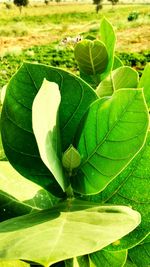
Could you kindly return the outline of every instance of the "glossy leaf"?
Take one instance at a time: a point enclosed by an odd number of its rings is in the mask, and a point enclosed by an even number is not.
[[[126,167],[139,151],[144,144],[148,128],[149,120],[147,108],[144,99],[142,90],[131,89],[122,89],[116,91],[111,98],[103,98],[96,101],[91,106],[87,114],[82,132],[78,143],[77,148],[82,158],[81,164],[76,176],[71,177],[72,186],[75,191],[82,194],[93,194],[101,191]]]
[[[111,96],[115,90],[117,90],[123,88],[137,88],[139,79],[137,71],[136,71],[129,67],[125,66],[118,68],[112,72],[109,76],[100,83],[96,91],[99,97],[107,96]]]
[[[129,251],[129,256],[131,260],[134,264],[136,264],[137,267],[148,267],[150,264],[150,239],[148,243],[145,238],[144,242],[130,250]]]
[[[100,194],[87,198],[90,202],[91,201],[106,203],[111,203],[121,205],[130,205],[136,210],[140,212],[142,219],[140,226],[130,234],[119,241],[119,242],[108,247],[109,250],[117,250],[128,249],[133,247],[140,243],[149,233],[149,222],[150,204],[149,206],[150,198],[150,165],[150,133],[148,133],[147,139],[145,145],[141,151],[129,165],[115,180],[110,183],[104,191]]]
[[[101,74],[105,69],[107,65],[108,61],[108,56],[107,51],[105,46],[101,41],[97,40],[92,40],[94,41],[88,40],[83,40],[76,44],[74,52],[75,56],[76,61],[77,60],[80,70],[84,73],[88,75],[92,75]]]
[[[148,63],[145,68],[144,70],[138,86],[140,88],[144,88],[144,93],[147,105],[148,105],[148,108],[150,108],[150,78],[149,80],[150,74],[150,63]]]
[[[0,223],[0,259],[22,259],[40,263],[46,267],[56,262],[70,258],[90,253],[99,250],[119,238],[131,231],[140,223],[140,214],[127,207],[121,206],[101,206],[97,204],[75,200],[70,200],[59,204],[57,207],[48,210],[42,211],[12,219]]]
[[[61,152],[60,135],[58,123],[58,111],[61,99],[61,98],[58,86],[56,83],[50,82],[44,79],[42,85],[35,98],[33,102],[32,111],[32,124],[34,135],[35,135],[42,160],[54,176],[57,181],[63,190],[64,192],[67,187],[69,183],[65,177],[60,158],[61,156]]]
[[[103,18],[101,23],[100,26],[100,40],[105,44],[108,54],[108,64],[106,69],[104,73],[101,74],[101,80],[102,80],[108,76],[110,72],[113,68],[114,60],[114,52],[116,40],[116,38],[114,30],[110,22],[105,18]]]
[[[12,167],[9,163],[10,162],[2,162],[1,160],[0,165],[0,208],[1,212],[0,221],[1,221],[14,217],[41,210],[41,209],[45,209],[53,207],[59,200],[47,191],[36,184],[32,183],[32,182],[27,180],[18,173]]]
[[[32,128],[32,107],[33,101],[37,93],[40,88],[44,78],[45,78],[49,81],[57,83],[60,89],[62,100],[60,106],[60,122],[61,136],[63,151],[65,151],[72,142],[79,123],[82,117],[85,113],[88,107],[97,97],[94,91],[84,81],[69,73],[59,69],[38,64],[34,64],[24,63],[17,73],[14,75],[9,83],[3,107],[2,115],[1,119],[2,137],[4,148],[7,156],[12,165],[25,177],[44,187],[57,195],[62,195],[60,187],[53,176],[43,162],[40,157],[37,145]]]
[[[90,267],[111,267],[109,266],[116,267],[123,267],[126,261],[127,255],[127,251],[113,252],[110,251],[110,252],[102,250],[97,252],[96,252],[89,255],[90,257],[90,263],[91,261]]]

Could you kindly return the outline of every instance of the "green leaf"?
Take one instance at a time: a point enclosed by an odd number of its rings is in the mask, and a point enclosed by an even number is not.
[[[2,139],[6,155],[11,163],[22,175],[40,185],[56,195],[62,195],[62,191],[55,179],[43,162],[40,157],[34,134],[32,128],[32,105],[35,97],[42,84],[44,78],[51,82],[55,82],[59,85],[62,100],[60,106],[60,123],[62,146],[62,150],[65,151],[72,142],[76,131],[82,117],[85,113],[89,106],[97,97],[95,93],[88,84],[87,84],[79,78],[69,73],[59,69],[38,64],[24,63],[17,73],[13,76],[8,85],[8,90],[7,90],[2,112],[1,123]]]
[[[137,246],[130,250],[129,251],[129,256],[131,260],[134,264],[136,264],[137,267],[148,267],[150,264],[150,242],[146,242],[146,240],[143,241],[145,242]]]
[[[47,267],[48,266],[59,261],[94,252],[101,249],[117,239],[125,235],[136,227],[140,222],[140,214],[127,207],[121,206],[101,206],[98,204],[94,204],[87,202],[75,200],[68,200],[51,209],[37,212],[33,214],[26,215],[0,223],[0,260],[7,259],[17,259],[28,260],[39,263]]]
[[[118,56],[115,55],[114,58],[113,66],[113,70],[117,69],[118,68],[123,66],[123,63]]]
[[[101,191],[126,167],[139,151],[144,144],[148,128],[149,118],[147,108],[144,99],[142,90],[138,89],[122,89],[116,91],[111,98],[103,98],[96,101],[92,104],[88,112],[78,144],[77,148],[82,158],[81,164],[76,176],[72,176],[71,179],[72,186],[75,191],[82,194],[94,194]]]
[[[79,167],[79,166],[81,162],[81,158],[79,152],[71,145],[64,153],[62,159],[62,163],[64,167],[65,168],[71,172],[72,172],[72,170],[78,167]]]
[[[105,18],[104,18],[101,23],[100,26],[100,37],[101,41],[105,44],[108,54],[108,63],[107,68],[104,73],[101,74],[101,80],[102,80],[108,76],[113,67],[114,61],[114,51],[115,47],[116,39],[115,33],[113,28],[109,21]]]
[[[14,217],[43,209],[45,209],[53,207],[59,200],[51,194],[41,187],[36,184],[32,182],[27,180],[23,177],[17,172],[13,169],[9,162],[2,162],[1,160],[0,165],[0,208],[1,212],[0,221],[1,221]]]
[[[109,266],[116,267],[120,267],[124,266],[124,265],[126,261],[127,255],[127,251],[112,252],[110,250],[110,252],[102,250],[97,252],[96,252],[89,255],[90,256],[90,260],[91,262],[90,267],[111,267]]]
[[[150,177],[150,131],[147,137],[146,143],[142,150],[122,173],[113,181],[108,186],[101,194],[88,198],[89,201],[92,201],[106,203],[111,203],[121,205],[129,205],[131,206],[140,213],[142,218],[140,226],[130,234],[119,241],[118,243],[108,247],[109,250],[119,250],[131,248],[135,246],[141,242],[149,233],[149,222],[150,204],[149,206],[150,198],[150,181],[149,183]]]
[[[107,96],[111,96],[115,90],[117,90],[123,88],[137,88],[139,80],[139,77],[137,71],[127,66],[123,66],[123,67],[118,68],[112,72],[109,76],[100,83],[96,91],[99,97]]]
[[[32,121],[33,131],[36,138],[41,158],[45,164],[54,176],[57,181],[63,190],[64,192],[67,187],[69,183],[66,178],[63,171],[62,164],[60,160],[61,151],[60,136],[58,124],[58,111],[61,99],[61,98],[58,86],[56,83],[50,82],[44,79],[42,85],[35,98],[33,102],[32,111]]]
[[[101,74],[105,69],[107,65],[108,61],[108,56],[107,51],[105,46],[101,41],[97,40],[92,40],[94,41],[89,40],[85,40],[78,42],[77,45],[76,44],[74,52],[75,56],[76,61],[77,60],[80,70],[84,73],[88,75],[92,75]]]
[[[16,260],[12,260],[8,261],[0,261],[0,267],[30,267],[30,264],[26,263],[22,261]]]
[[[139,88],[144,88],[144,93],[146,101],[148,108],[150,108],[150,78],[149,80],[150,74],[150,63],[148,63],[145,68],[144,70],[141,78],[138,85]]]

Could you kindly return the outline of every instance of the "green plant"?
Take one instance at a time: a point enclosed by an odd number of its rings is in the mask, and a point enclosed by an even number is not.
[[[139,13],[135,11],[130,13],[129,13],[128,17],[128,21],[130,21],[137,20],[139,16]]]
[[[83,40],[75,45],[75,57],[78,63],[81,75],[84,80],[61,69],[39,64],[24,63],[8,84],[2,110],[1,121],[2,140],[6,156],[17,172],[11,166],[8,162],[0,161],[1,170],[0,175],[0,197],[1,213],[0,234],[0,260],[5,262],[6,267],[14,261],[21,266],[28,266],[37,263],[45,267],[52,266],[81,266],[92,267],[110,266],[117,267],[126,266],[127,250],[129,250],[128,264],[136,263],[138,267],[142,260],[136,258],[137,252],[149,246],[148,212],[149,186],[149,168],[150,154],[149,117],[148,110],[150,105],[149,84],[150,65],[147,65],[140,80],[136,71],[129,67],[123,66],[121,61],[117,58],[114,52],[116,38],[112,27],[107,20],[103,19],[100,29],[100,40]],[[147,266],[150,259],[145,257],[143,266]],[[24,259],[27,263],[20,261]]]
[[[93,4],[96,5],[96,13],[100,12],[98,11],[101,10],[103,6],[102,5],[102,1],[104,0],[93,0]]]

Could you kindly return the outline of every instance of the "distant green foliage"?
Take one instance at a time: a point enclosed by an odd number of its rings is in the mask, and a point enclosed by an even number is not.
[[[137,11],[129,13],[128,17],[128,21],[132,21],[137,20],[139,16],[139,12],[135,12]]]
[[[22,8],[23,6],[27,6],[29,4],[29,0],[14,0],[14,4],[19,7],[20,12],[21,14]]]
[[[32,61],[40,63],[49,64],[56,67],[60,67],[66,69],[68,69],[74,73],[78,73],[78,67],[76,62],[74,58],[73,50],[70,48],[64,48],[58,47],[57,49],[56,45],[51,46],[47,45],[43,45],[45,46],[36,46],[29,49],[23,50],[23,51],[20,55],[16,56],[9,54],[8,54],[2,58],[1,57],[0,79],[0,88],[7,83],[11,76],[13,75],[20,65],[22,61]],[[145,52],[135,53],[127,53],[125,52],[117,53],[117,55],[123,62],[126,65],[136,68],[141,75],[143,69],[146,64],[146,63],[150,61],[150,51],[143,51]]]
[[[120,0],[109,0],[107,1],[111,2],[112,5],[116,5],[119,1]]]
[[[96,12],[98,13],[101,8],[102,10],[102,1],[104,0],[93,0],[93,4],[96,5]]]

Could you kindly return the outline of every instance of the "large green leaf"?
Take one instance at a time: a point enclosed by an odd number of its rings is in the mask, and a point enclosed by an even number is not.
[[[94,41],[88,40],[83,40],[76,44],[74,52],[75,56],[76,61],[77,60],[80,70],[84,73],[88,75],[92,75],[101,74],[105,70],[108,63],[108,56],[107,51],[105,46],[101,41],[97,40],[92,40]]]
[[[100,25],[100,37],[101,41],[105,44],[108,54],[108,64],[106,69],[104,73],[101,74],[101,80],[102,80],[109,75],[110,71],[113,69],[114,59],[114,51],[115,47],[116,39],[115,33],[113,28],[109,21],[105,18],[101,20],[102,21]]]
[[[84,81],[69,73],[59,69],[38,64],[34,64],[24,63],[17,73],[13,76],[8,86],[2,112],[1,123],[3,144],[7,156],[12,165],[24,176],[41,185],[53,193],[58,194],[60,190],[58,184],[48,169],[42,161],[40,157],[37,145],[32,128],[32,104],[35,97],[45,77],[48,81],[56,82],[60,89],[62,100],[60,106],[60,123],[61,135],[63,151],[66,150],[73,140],[76,130],[81,119],[88,107],[97,97],[94,91]]]
[[[147,105],[148,105],[148,108],[150,108],[150,77],[149,79],[150,75],[150,63],[148,63],[145,68],[143,72],[142,76],[138,85],[139,88],[143,88],[142,87],[144,88],[144,93]]]
[[[149,122],[148,111],[144,99],[142,90],[136,89],[122,89],[116,91],[111,98],[103,98],[96,101],[92,104],[86,117],[86,119],[78,144],[77,148],[82,158],[82,161],[76,176],[72,176],[71,180],[73,189],[77,192],[83,194],[90,194],[97,193],[101,191],[125,168],[144,144]]]
[[[142,219],[140,226],[130,234],[119,241],[118,243],[111,246],[107,249],[114,250],[119,250],[131,248],[141,242],[149,233],[149,224],[150,204],[149,206],[150,200],[150,193],[149,195],[150,189],[150,133],[148,133],[147,141],[145,145],[141,151],[123,172],[113,181],[107,187],[102,193],[95,196],[89,197],[88,200],[98,202],[106,203],[106,202],[115,204],[124,205],[130,205],[136,210],[140,212]]]
[[[67,178],[65,176],[62,165],[61,160],[61,152],[60,135],[58,123],[58,111],[61,99],[61,98],[58,86],[56,83],[50,82],[44,79],[42,85],[35,98],[33,102],[32,111],[32,123],[34,135],[35,135],[42,160],[54,176],[57,181],[64,191],[68,186],[69,182],[67,182]]]
[[[12,167],[9,163],[10,162],[2,162],[1,160],[0,165],[0,211],[1,209],[0,216],[0,221],[1,221],[14,217],[43,209],[45,209],[53,207],[59,200],[51,194],[41,187],[36,184],[32,182],[27,180],[23,177],[17,172]]]
[[[123,66],[124,65],[120,58],[119,57],[115,55],[114,58],[113,66],[113,70],[117,69],[118,68]]]
[[[137,88],[139,79],[137,71],[129,67],[125,66],[118,68],[112,72],[109,76],[100,83],[96,90],[97,93],[99,97],[107,96],[111,96],[115,90],[117,90],[123,88]]]
[[[150,265],[150,239],[148,238],[144,240],[144,242],[130,250],[129,251],[129,256],[131,260],[134,264],[136,264],[137,267],[149,267]]]
[[[101,250],[101,251],[96,252],[89,255],[90,256],[90,260],[91,262],[90,267],[111,267],[109,266],[116,267],[120,267],[124,266],[124,265],[126,261],[127,255],[127,251],[112,252],[108,252],[108,251]]]
[[[0,223],[0,260],[7,259],[20,259],[34,261],[46,266],[46,267],[56,262],[66,259],[90,253],[101,249],[117,239],[125,235],[136,227],[140,222],[140,214],[125,206],[101,206],[98,204],[94,204],[87,202],[75,200],[70,200],[63,202],[53,209],[42,211],[8,220],[4,222]]]

